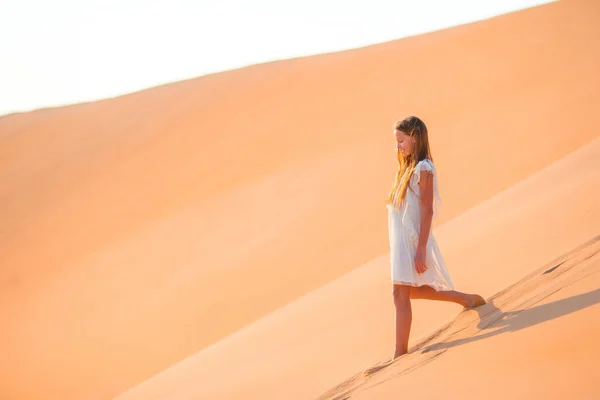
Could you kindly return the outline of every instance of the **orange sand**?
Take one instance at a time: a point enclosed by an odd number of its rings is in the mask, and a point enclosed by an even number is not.
[[[600,3],[574,0],[554,3],[464,26],[354,50],[258,65],[168,85],[108,100],[1,117],[0,128],[0,399],[265,399],[345,398],[384,399],[446,396],[490,398],[599,398],[600,388],[593,379],[598,354],[600,200],[600,45]],[[393,309],[389,271],[385,199],[396,170],[393,121],[410,113],[422,117],[428,125],[444,205],[434,230],[458,290],[477,292],[494,300],[480,310],[462,313],[456,304],[414,301],[411,343],[419,349],[371,375],[360,372],[389,358],[393,344]],[[439,328],[438,334],[419,348],[422,339]]]

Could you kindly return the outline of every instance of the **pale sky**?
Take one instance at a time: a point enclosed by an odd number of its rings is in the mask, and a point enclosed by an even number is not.
[[[44,107],[62,105],[111,97],[162,84],[268,61],[341,50],[378,43],[487,18],[500,14],[550,2],[537,0],[369,0],[306,0],[300,1],[272,0],[12,0],[0,0],[0,115]]]

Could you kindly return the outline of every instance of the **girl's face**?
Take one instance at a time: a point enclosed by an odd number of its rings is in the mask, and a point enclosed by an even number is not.
[[[402,155],[406,157],[412,153],[415,145],[415,141],[414,138],[399,130],[395,130],[395,135],[397,143],[397,147]]]

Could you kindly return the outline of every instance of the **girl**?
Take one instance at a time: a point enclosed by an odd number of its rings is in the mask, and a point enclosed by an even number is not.
[[[408,352],[408,341],[412,318],[411,299],[428,299],[455,302],[467,308],[474,308],[486,303],[480,295],[463,293],[453,290],[454,287],[436,241],[431,231],[432,218],[437,215],[440,202],[436,170],[434,165],[429,146],[427,129],[423,121],[412,115],[395,124],[395,132],[399,169],[387,202],[390,250],[391,274],[393,285],[393,295],[396,312],[396,337],[395,352],[392,360]]]

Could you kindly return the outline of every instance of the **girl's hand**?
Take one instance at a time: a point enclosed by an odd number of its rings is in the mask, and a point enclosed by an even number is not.
[[[425,272],[427,270],[426,259],[426,249],[423,247],[418,247],[415,259],[415,267],[416,271],[420,274]]]

